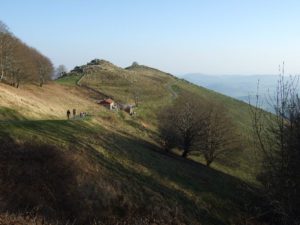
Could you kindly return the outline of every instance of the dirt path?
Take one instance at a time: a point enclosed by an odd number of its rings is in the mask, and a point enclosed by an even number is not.
[[[97,94],[100,95],[105,98],[114,98],[112,97],[111,97],[105,94],[104,93],[97,90],[86,85],[81,84],[82,79],[84,78],[86,74],[83,74],[81,77],[76,83],[78,86],[84,88]],[[171,93],[172,97],[172,99],[176,99],[178,97],[178,93],[177,92],[173,90],[172,85],[173,85],[177,82],[176,81],[172,81],[174,82],[171,82],[165,85],[165,88]]]
[[[165,85],[166,89],[171,93],[173,99],[176,99],[178,96],[178,94],[173,90],[172,85],[173,85],[177,82],[175,81],[176,82],[172,82]]]
[[[104,93],[97,90],[89,86],[81,84],[81,80],[85,77],[86,74],[83,74],[80,79],[76,82],[77,86],[87,89],[89,91],[91,91],[97,94],[98,95],[99,95],[104,98],[111,98],[111,97],[105,94]]]

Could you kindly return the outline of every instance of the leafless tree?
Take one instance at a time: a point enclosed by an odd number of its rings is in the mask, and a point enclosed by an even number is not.
[[[142,96],[142,92],[141,87],[140,88],[136,79],[128,79],[129,83],[130,81],[130,87],[131,85],[130,89],[131,95],[134,101],[135,105],[135,107],[138,107]]]
[[[6,24],[1,21],[0,22],[0,33],[8,33],[9,31],[9,30]]]
[[[8,28],[4,23],[0,21],[0,67],[1,73],[0,78],[1,82],[4,78],[5,76],[5,71],[9,65],[10,61],[12,57],[14,39]]]
[[[164,108],[160,111],[158,116],[159,124],[158,123],[160,138],[161,145],[165,151],[169,151],[174,147],[176,146],[178,140],[177,138],[178,134],[176,129],[173,129],[173,124],[171,120],[173,119],[174,108],[172,107],[168,107]]]
[[[140,92],[137,88],[133,88],[132,92],[135,104],[135,107],[138,107],[140,102],[140,98],[141,96]]]
[[[250,107],[252,115],[253,127],[255,143],[256,148],[262,157],[261,166],[261,170],[258,177],[264,187],[264,192],[273,210],[281,219],[271,223],[295,225],[300,223],[300,135],[300,100],[298,94],[298,87],[297,83],[298,77],[293,77],[287,78],[284,74],[284,68],[280,73],[277,90],[274,97],[270,97],[269,103],[272,104],[275,114],[265,112],[259,108],[260,104],[260,99],[257,93],[256,107]]]
[[[33,48],[28,46],[19,39],[11,34],[8,29],[6,25],[0,21],[0,69],[1,71],[0,80],[9,83],[14,86],[18,88],[20,83],[33,82],[39,82],[41,87],[44,83],[44,82],[50,79],[53,72],[53,67],[51,61],[46,57]]]
[[[26,64],[26,62],[28,58],[24,57],[25,55],[25,47],[22,42],[16,39],[14,39],[14,44],[13,42],[14,50],[12,56],[7,67],[7,72],[10,76],[9,78],[11,85],[16,86],[14,87],[18,88],[21,82],[22,78],[22,76],[24,76],[26,72],[27,66],[29,66],[29,64]]]
[[[186,158],[190,152],[194,150],[199,139],[201,130],[205,120],[205,113],[203,113],[201,101],[191,94],[186,94],[181,96],[176,99],[173,105],[165,109],[159,116],[159,128],[161,137],[166,145],[165,147],[169,148],[171,146],[178,146],[183,150],[182,157]]]
[[[67,67],[66,69],[65,65],[60,65],[56,68],[55,73],[55,78],[54,76],[55,79],[60,77],[66,74],[67,72]]]
[[[217,104],[211,103],[205,108],[206,112],[205,120],[203,121],[203,125],[200,130],[200,138],[198,142],[198,146],[205,159],[207,167],[216,159],[221,157],[228,156],[233,157],[238,151],[240,146],[239,145],[238,136],[235,131],[235,127],[231,121],[232,121],[227,112],[226,108],[224,106]],[[232,156],[229,155],[232,154]]]
[[[46,57],[36,51],[35,53],[36,55],[36,63],[38,74],[39,79],[39,83],[40,87],[42,87],[46,81],[51,80],[52,76],[54,72],[53,66],[51,61]]]
[[[174,104],[162,110],[158,116],[159,122],[159,129],[162,145],[165,150],[169,150],[176,146],[183,150],[182,157],[187,157],[192,152],[199,152],[205,157],[207,167],[216,159],[238,149],[238,139],[234,131],[234,127],[230,119],[227,114],[226,108],[215,103],[209,102],[198,98],[192,94],[183,94],[174,101]]]

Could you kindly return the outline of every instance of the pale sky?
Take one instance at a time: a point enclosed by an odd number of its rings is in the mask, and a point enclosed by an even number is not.
[[[130,65],[134,61],[160,69],[175,74],[195,73],[216,74],[276,74],[278,66],[284,59],[288,73],[300,74],[300,1],[294,0],[171,0],[27,0],[0,0],[0,19],[9,26],[11,31],[28,44],[38,49],[52,60],[55,65],[64,64],[70,69],[77,65],[82,65],[94,58],[102,58],[123,67]]]

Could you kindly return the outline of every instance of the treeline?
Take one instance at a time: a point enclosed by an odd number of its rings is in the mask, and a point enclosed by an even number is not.
[[[50,80],[52,76],[54,71],[52,63],[49,58],[48,58],[42,54],[37,50],[29,46],[16,37],[10,32],[8,28],[4,23],[0,21],[0,81],[11,85],[17,88],[22,84],[26,83],[37,82],[42,87],[44,83]]]

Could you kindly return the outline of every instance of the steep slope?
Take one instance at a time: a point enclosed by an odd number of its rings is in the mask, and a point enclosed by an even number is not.
[[[69,153],[75,154],[80,168],[77,178],[77,185],[80,195],[74,197],[80,204],[74,206],[81,210],[77,220],[87,222],[95,218],[109,224],[137,224],[240,224],[243,219],[253,217],[247,206],[252,195],[249,191],[248,186],[245,182],[251,180],[245,167],[237,168],[231,165],[227,166],[219,162],[212,169],[190,160],[182,159],[176,155],[164,153],[160,148],[157,140],[156,125],[156,112],[163,106],[170,103],[185,90],[195,93],[201,99],[205,98],[224,103],[236,119],[236,125],[243,129],[249,128],[249,122],[246,110],[246,105],[234,100],[206,89],[195,86],[160,71],[143,66],[136,66],[123,69],[101,61],[100,66],[90,65],[84,68],[94,67],[92,72],[74,73],[62,78],[55,83],[48,84],[41,88],[32,85],[23,87],[19,89],[0,84],[0,116],[1,142],[11,139],[19,143],[26,142],[49,144]],[[104,96],[79,85],[85,85],[106,95],[113,96],[116,101],[127,102],[134,102],[137,88],[140,102],[136,116],[132,117],[122,112],[111,112],[97,105],[94,101]],[[66,120],[66,110],[74,108],[78,111],[88,112],[91,116],[84,119],[79,118]],[[246,160],[243,156],[237,160]]]

